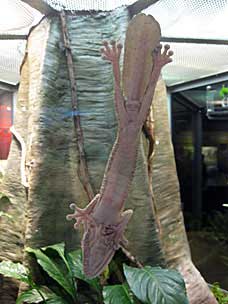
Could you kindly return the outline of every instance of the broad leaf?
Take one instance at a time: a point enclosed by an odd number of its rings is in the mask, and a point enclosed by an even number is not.
[[[43,301],[43,299],[41,295],[40,295],[36,289],[31,289],[21,293],[19,297],[17,298],[16,303],[16,304],[20,304],[25,302],[28,303],[39,303]],[[46,301],[46,297],[44,297],[45,299]]]
[[[3,276],[14,278],[24,282],[29,283],[29,280],[27,270],[22,264],[18,263],[14,263],[10,261],[2,261],[0,264],[0,274],[5,275]]]
[[[134,304],[134,302],[132,294],[130,292],[129,287],[125,284],[121,284],[123,285],[118,285],[108,286],[104,287],[103,291],[104,303],[107,304]]]
[[[65,256],[65,244],[63,243],[58,243],[60,244],[56,244],[48,246],[41,248],[43,250],[51,249],[56,251],[62,259],[64,262],[69,272],[71,273],[71,269],[69,264]]]
[[[88,279],[85,275],[83,271],[82,255],[81,250],[77,250],[68,253],[67,256],[68,261],[74,277],[84,281],[86,282],[94,288],[95,290],[100,291],[101,291],[101,287],[98,279]]]
[[[57,297],[46,301],[46,303],[51,304],[70,304],[64,300],[64,299],[60,297]]]
[[[25,302],[28,303],[39,303],[44,301],[44,298],[47,303],[66,304],[68,304],[62,298],[57,295],[52,291],[46,287],[39,287],[39,290],[35,289],[31,289],[21,293],[19,297],[17,298],[16,303],[16,304],[20,304]],[[51,302],[48,301],[53,301]]]
[[[147,266],[141,269],[131,267],[124,265],[124,273],[128,283],[135,296],[144,303],[151,304],[189,304],[186,294],[185,286],[184,281],[180,274],[174,270],[161,269],[160,267],[153,267]]]
[[[63,272],[62,268],[55,262],[46,255],[39,249],[37,249],[27,248],[26,251],[30,253],[34,253],[39,264],[48,274],[53,279],[66,290],[68,294],[72,296],[73,299],[75,299],[76,291],[74,283],[70,277]]]

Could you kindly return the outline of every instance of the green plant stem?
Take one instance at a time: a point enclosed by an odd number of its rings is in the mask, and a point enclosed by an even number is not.
[[[44,303],[46,304],[47,303],[45,298],[42,293],[39,289],[39,288],[31,279],[30,277],[30,281],[29,279],[30,283],[30,285],[33,289],[37,290],[37,291],[41,297]]]

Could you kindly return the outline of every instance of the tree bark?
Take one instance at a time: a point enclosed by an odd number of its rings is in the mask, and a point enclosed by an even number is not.
[[[152,160],[152,185],[156,215],[160,224],[160,237],[163,249],[168,266],[178,269],[185,279],[189,300],[191,304],[213,304],[217,302],[211,293],[206,283],[191,261],[191,256],[185,229],[181,206],[180,195],[174,155],[170,134],[170,129],[168,121],[167,102],[167,96],[164,81],[160,80],[157,86],[153,103],[154,130],[155,136],[154,156]]]
[[[11,217],[0,217],[0,260],[10,260],[14,262],[23,262],[23,256],[24,241],[25,219],[26,190],[22,183],[20,167],[21,165],[21,147],[19,142],[14,137],[12,142],[4,176],[0,184],[0,192],[9,197],[10,201],[4,204],[0,204],[0,211],[6,212]],[[28,127],[28,105],[27,101],[28,89],[28,66],[24,65],[23,71],[21,79],[21,83],[23,83],[23,90],[20,90],[15,112],[16,114],[14,120],[14,127],[26,142]],[[7,304],[14,304],[18,288],[18,282],[9,278],[5,278],[1,277],[0,299],[0,303]]]
[[[116,134],[116,121],[113,100],[113,84],[111,66],[102,60],[99,49],[103,40],[117,39],[124,37],[129,18],[127,10],[121,8],[112,12],[92,13],[88,15],[67,15],[67,22],[78,90],[79,111],[72,114],[71,97],[71,90],[60,26],[60,19],[56,16],[47,17],[31,32],[28,39],[27,52],[22,69],[21,82],[15,127],[23,137],[27,147],[26,162],[28,166],[28,198],[26,202],[25,191],[20,180],[19,162],[20,150],[15,141],[11,149],[8,170],[1,188],[15,202],[9,209],[17,220],[12,224],[7,223],[6,235],[0,242],[3,249],[2,258],[17,260],[22,260],[22,253],[17,241],[21,240],[24,230],[22,224],[26,208],[25,245],[35,248],[65,241],[68,250],[80,247],[80,233],[75,232],[72,224],[64,220],[69,212],[69,202],[75,202],[83,207],[88,203],[88,199],[77,175],[78,155],[72,115],[80,115],[84,141],[84,146],[90,182],[95,194],[99,191],[105,168]],[[157,218],[160,222],[160,235],[158,234],[157,223],[154,213],[150,181],[148,175],[146,145],[142,134],[135,173],[125,208],[133,209],[134,213],[127,230],[127,237],[130,242],[129,248],[132,254],[138,257],[142,263],[152,265],[164,265],[164,256],[170,266],[178,268],[185,277],[191,304],[208,303],[215,303],[205,283],[191,262],[180,206],[179,192],[170,137],[165,102],[166,96],[164,84],[160,86],[154,99],[155,107],[156,133],[160,143],[156,148],[153,163],[153,185]],[[4,304],[14,303],[10,300]]]

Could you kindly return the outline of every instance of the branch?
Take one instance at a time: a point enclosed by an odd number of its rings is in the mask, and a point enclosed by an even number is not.
[[[150,6],[159,1],[160,0],[139,0],[130,5],[128,7],[129,14],[131,18],[135,15],[139,13],[143,10]]]
[[[89,201],[90,201],[94,198],[94,194],[89,180],[89,176],[84,149],[84,144],[83,133],[80,122],[80,115],[73,115],[73,119],[76,136],[77,142],[77,148],[79,155],[78,176],[87,194]],[[61,26],[62,30],[63,42],[64,44],[68,70],[70,83],[71,93],[71,100],[72,110],[75,114],[78,110],[77,90],[76,77],[74,67],[73,57],[67,30],[66,16],[64,10],[60,14]]]
[[[48,14],[56,12],[56,10],[55,10],[44,1],[42,0],[21,0],[21,1],[26,3],[32,7],[33,8],[39,11],[41,11],[39,12],[45,15],[49,15]]]
[[[141,262],[139,262],[137,258],[131,254],[131,252],[127,250],[124,246],[120,246],[121,249],[125,256],[134,264],[139,268],[143,268],[143,264],[142,266]]]

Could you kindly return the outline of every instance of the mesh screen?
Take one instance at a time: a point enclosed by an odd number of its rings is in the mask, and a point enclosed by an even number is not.
[[[8,31],[16,30],[20,30],[28,27],[31,26],[34,20],[34,17],[32,9],[28,6],[22,3],[21,1],[17,0],[11,1],[13,0],[2,0],[1,2],[0,19],[0,29],[1,33]]]
[[[163,37],[199,38],[210,39],[222,39],[227,40],[228,32],[228,0],[191,0],[187,1],[179,0],[161,0],[156,3],[143,12],[153,15],[160,23]],[[168,85],[171,85],[199,78],[221,72],[228,71],[228,55],[227,46],[191,44],[181,44],[173,43],[172,47],[175,53],[174,58],[174,62],[165,68],[163,74]],[[19,0],[1,0],[0,21],[0,34],[27,34],[31,26],[35,24],[41,19],[42,15],[37,11]],[[11,83],[16,83],[19,79],[19,68],[25,43],[24,41],[10,41],[0,40],[0,80]],[[119,6],[132,4],[136,0],[43,0],[55,9],[60,10],[64,9],[71,10],[111,10]]]
[[[129,5],[135,2],[135,0],[46,0],[44,1],[50,5],[50,6],[59,11],[64,9],[67,10],[104,10],[102,11],[112,10],[120,6],[125,5]]]
[[[145,13],[153,15],[158,21],[160,23],[163,36],[172,37],[183,37],[215,39],[228,39],[228,0],[191,0],[187,1],[179,0],[161,0],[154,4],[144,11]]]
[[[0,39],[0,81],[12,84],[17,84],[19,81],[19,71],[20,65],[24,55],[26,41],[23,40],[21,41],[6,40],[2,41]]]
[[[218,45],[199,44],[179,43],[170,43],[171,47],[174,52],[173,61],[172,63],[167,65],[163,70],[163,75],[166,81],[167,85],[171,86],[175,84],[193,80],[212,75],[228,71],[228,46]]]

